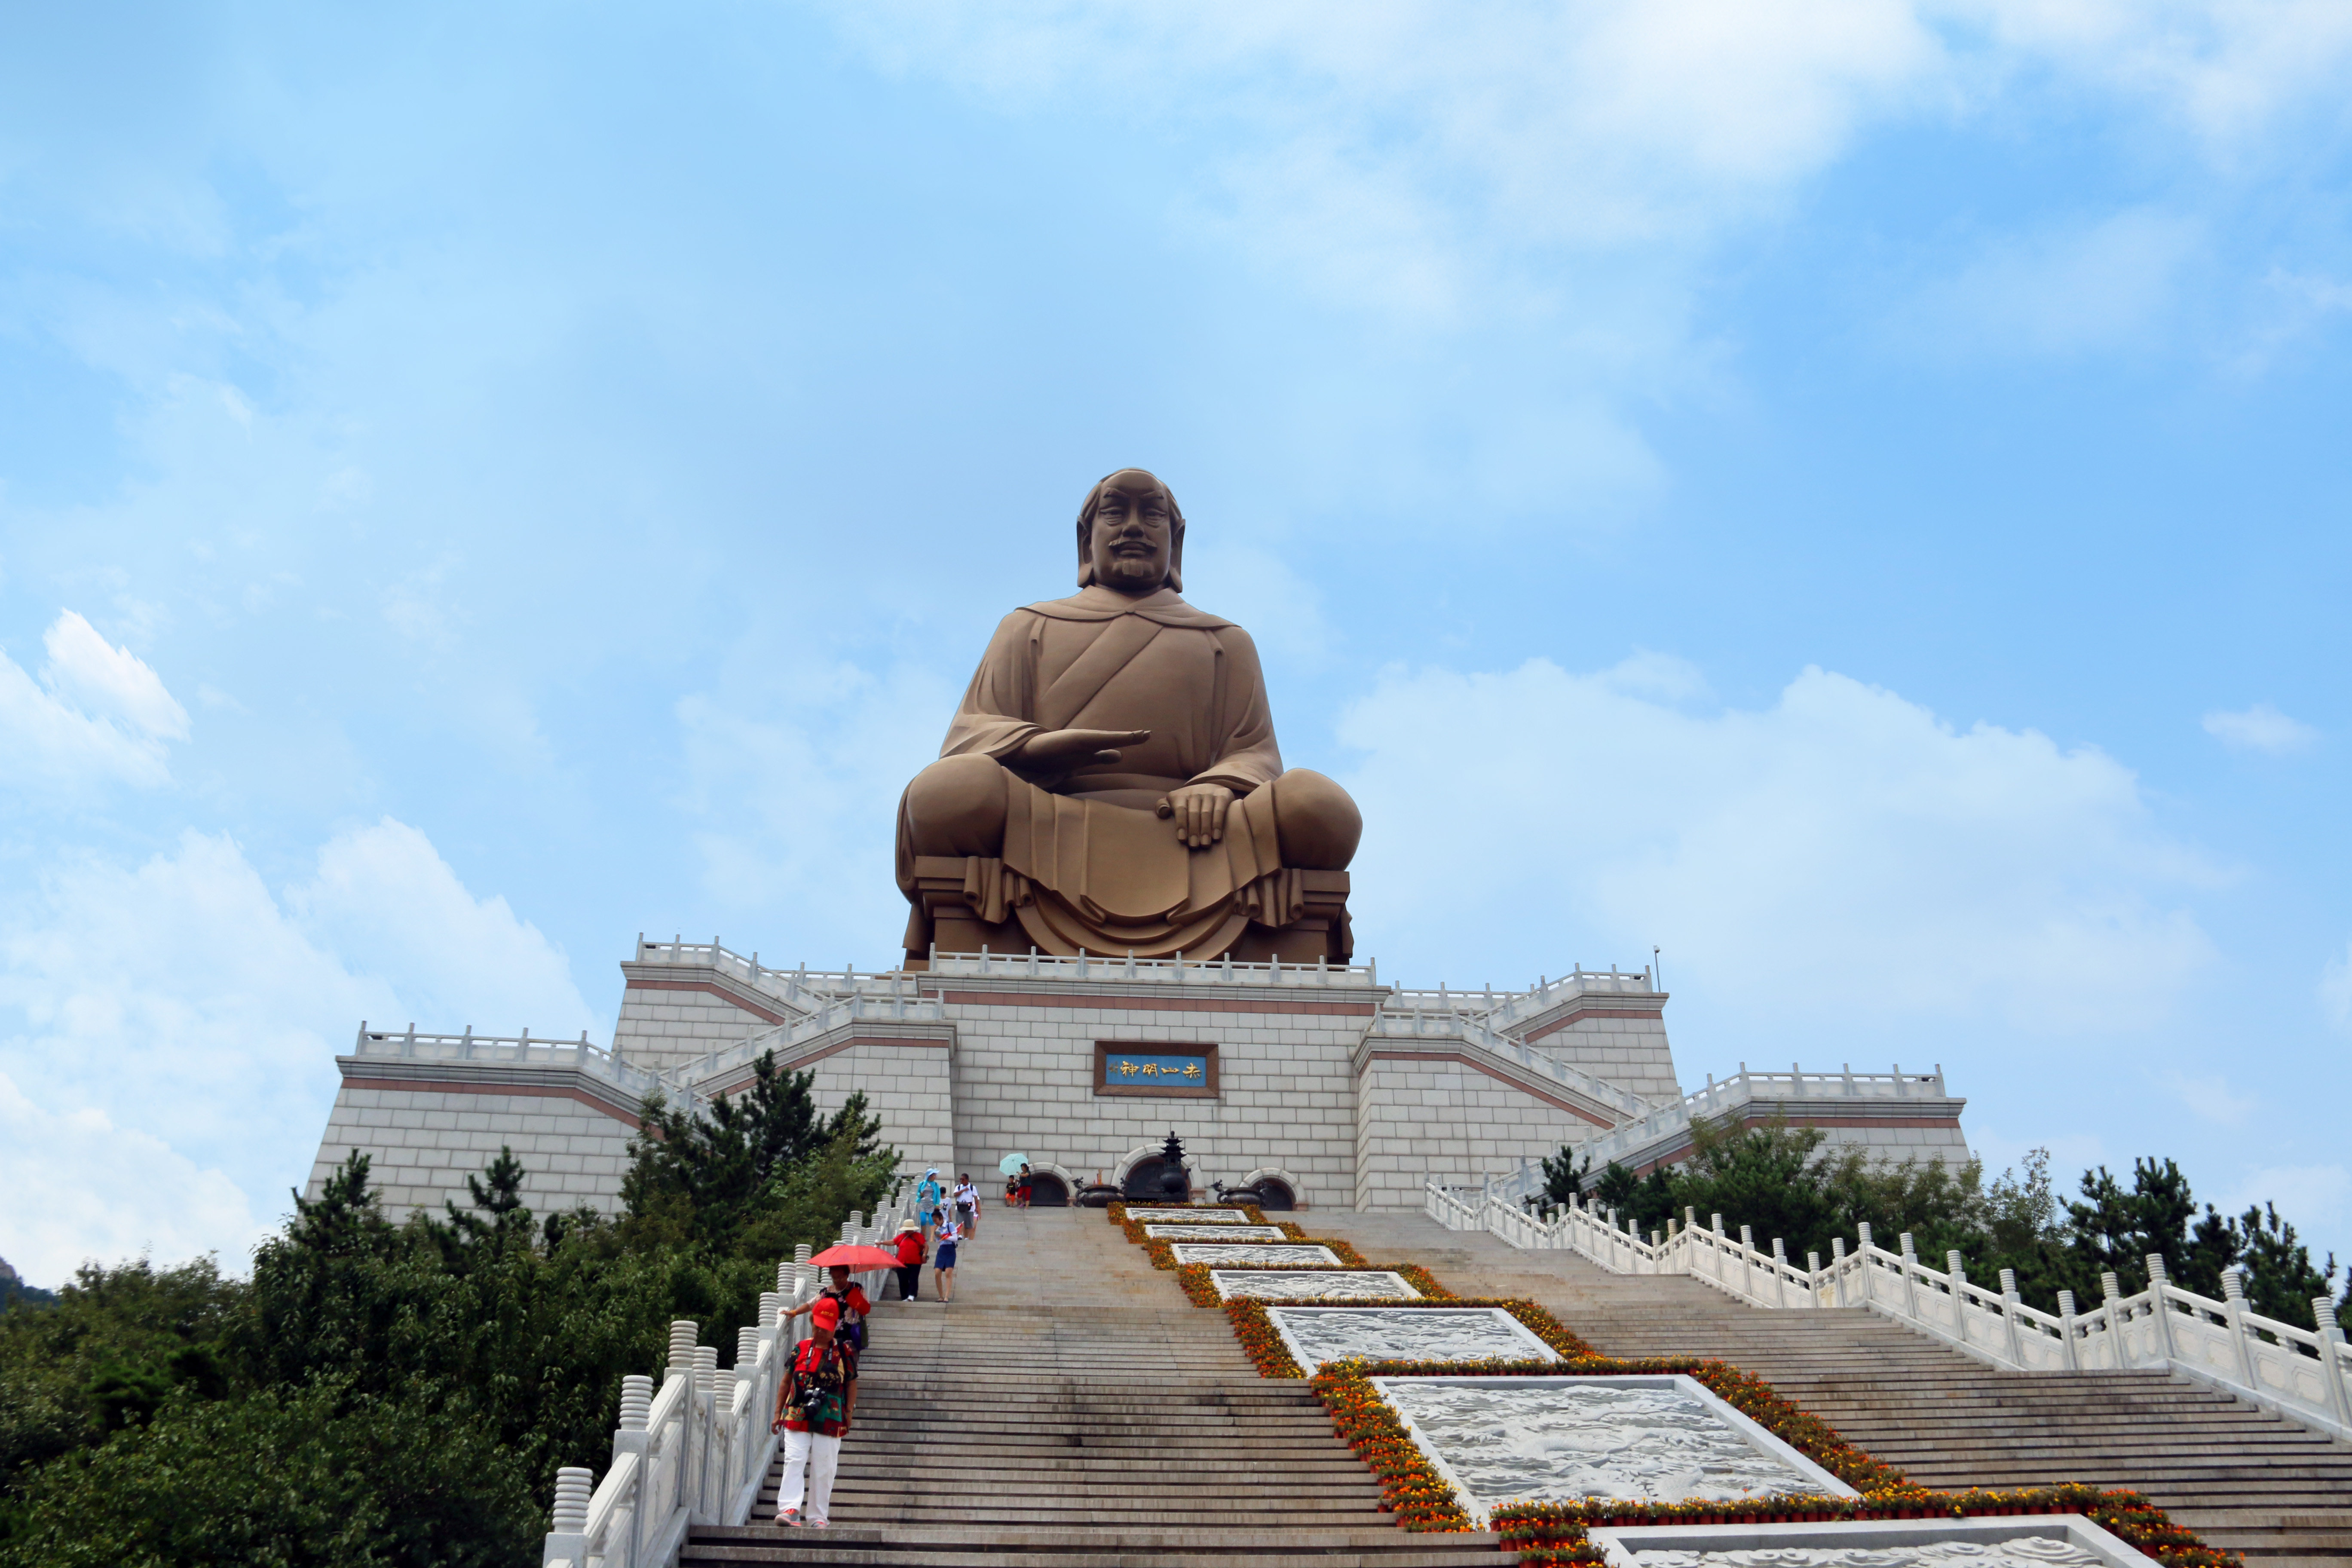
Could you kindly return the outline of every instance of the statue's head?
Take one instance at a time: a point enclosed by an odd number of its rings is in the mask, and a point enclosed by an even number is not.
[[[1097,584],[1140,597],[1165,586],[1181,592],[1184,520],[1171,491],[1147,470],[1129,468],[1105,477],[1088,495],[1076,520],[1079,586]]]

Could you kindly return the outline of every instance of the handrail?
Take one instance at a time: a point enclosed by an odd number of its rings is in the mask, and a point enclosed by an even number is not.
[[[1555,981],[1547,976],[1527,989],[1497,992],[1488,985],[1478,991],[1454,991],[1441,984],[1436,989],[1398,988],[1392,1004],[1439,1012],[1457,1012],[1478,1017],[1493,1027],[1506,1032],[1510,1025],[1543,1014],[1584,995],[1635,994],[1664,997],[1655,988],[1650,971],[1583,971],[1580,964],[1569,974]]]
[[[580,1071],[609,1083],[641,1100],[657,1089],[675,1101],[682,1089],[656,1073],[630,1064],[608,1047],[591,1043],[584,1029],[576,1041],[532,1037],[527,1027],[517,1037],[479,1036],[469,1026],[459,1034],[419,1033],[412,1022],[404,1031],[374,1030],[364,1019],[359,1025],[352,1052],[354,1057],[457,1065]],[[688,1094],[690,1105],[698,1110],[701,1101]]]
[[[949,1020],[945,1005],[935,999],[922,997],[909,985],[901,985],[902,977],[891,976],[891,988],[883,994],[846,996],[828,1002],[805,1017],[772,1026],[663,1071],[660,1077],[674,1093],[749,1064],[771,1050],[787,1058],[795,1047],[810,1043],[845,1025],[860,1022],[910,1023],[941,1023]]]
[[[793,1341],[788,1331],[793,1311],[814,1298],[819,1283],[808,1244],[801,1244],[793,1260],[778,1264],[776,1290],[761,1296],[759,1324],[739,1329],[733,1369],[717,1367],[718,1348],[697,1345],[698,1325],[689,1319],[672,1322],[668,1359],[660,1377],[625,1376],[613,1463],[599,1484],[585,1468],[562,1468],[542,1562],[608,1568],[673,1568],[693,1524],[742,1525],[755,1507],[780,1443],[769,1422]],[[842,1242],[882,1246],[908,1215],[907,1205],[895,1201],[866,1222],[855,1213],[842,1225]],[[870,1297],[878,1298],[885,1269],[856,1276]]]
[[[1180,952],[1167,959],[1139,958],[1132,954],[1082,953],[1075,958],[1039,953],[1034,948],[1024,954],[991,952],[985,946],[978,953],[943,952],[932,947],[924,977],[1022,978],[1181,985],[1271,985],[1308,988],[1379,986],[1376,962],[1357,964],[1318,962],[1285,963],[1277,957],[1266,963],[1234,962],[1230,953],[1213,960],[1187,959]]]
[[[1761,1249],[1746,1226],[1733,1237],[1718,1214],[1703,1228],[1692,1209],[1645,1241],[1622,1226],[1616,1211],[1585,1199],[1534,1213],[1486,1189],[1474,1202],[1433,1182],[1425,1185],[1425,1213],[1452,1230],[1485,1229],[1517,1248],[1570,1250],[1617,1274],[1685,1274],[1752,1306],[1780,1310],[1864,1307],[2003,1370],[2035,1372],[2153,1369],[2179,1373],[2244,1397],[2331,1436],[2352,1439],[2352,1352],[2327,1297],[2314,1299],[2315,1328],[2299,1327],[2252,1312],[2245,1305],[2240,1270],[2223,1271],[2224,1299],[2209,1299],[2171,1283],[2161,1255],[2148,1256],[2149,1289],[2126,1298],[2115,1273],[2103,1275],[2103,1303],[2082,1313],[2071,1291],[2061,1291],[2059,1313],[2043,1312],[2021,1301],[2011,1271],[2002,1270],[1997,1290],[1969,1280],[1960,1254],[1948,1253],[1942,1270],[1920,1261],[1906,1233],[1895,1253],[1877,1247],[1866,1224],[1853,1251],[1838,1237],[1827,1264],[1810,1253],[1802,1268],[1789,1259],[1779,1238]]]
[[[1855,1073],[1847,1066],[1836,1073],[1807,1072],[1795,1063],[1789,1073],[1750,1071],[1743,1061],[1738,1073],[1717,1082],[1710,1074],[1707,1085],[1575,1147],[1599,1169],[1680,1134],[1699,1118],[1722,1116],[1757,1102],[1804,1099],[1935,1100],[1948,1099],[1940,1065],[1930,1073],[1906,1073],[1897,1063],[1888,1074]],[[1539,1162],[1528,1162],[1508,1174],[1488,1179],[1481,1190],[1511,1201],[1532,1195],[1546,1186]]]
[[[1465,1044],[1555,1080],[1569,1089],[1629,1119],[1650,1115],[1653,1102],[1631,1091],[1569,1065],[1458,1013],[1437,1013],[1385,1006],[1377,1011],[1367,1030],[1366,1038],[1458,1038]]]

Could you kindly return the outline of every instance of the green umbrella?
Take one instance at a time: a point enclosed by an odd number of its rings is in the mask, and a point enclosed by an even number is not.
[[[1016,1174],[1023,1165],[1029,1163],[1029,1157],[1024,1153],[1014,1152],[1007,1155],[998,1163],[1000,1173],[1010,1175]]]

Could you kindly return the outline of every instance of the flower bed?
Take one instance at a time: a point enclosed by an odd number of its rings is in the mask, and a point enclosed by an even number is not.
[[[1268,1306],[1295,1305],[1342,1308],[1351,1304],[1333,1302],[1272,1302],[1252,1298],[1238,1298],[1223,1303],[1237,1337],[1264,1377],[1298,1379],[1308,1375],[1289,1352],[1268,1315]],[[1437,1300],[1358,1303],[1366,1310],[1384,1310],[1431,1308],[1491,1308],[1504,1310],[1569,1362],[1596,1359],[1594,1351],[1538,1303],[1521,1299],[1485,1298],[1447,1298]],[[1449,1366],[1485,1364],[1448,1363]]]
[[[1620,1500],[1511,1505],[1496,1510],[1491,1522],[1523,1568],[1596,1568],[1605,1558],[1588,1538],[1591,1527],[1678,1523],[1717,1524],[1954,1519],[1989,1515],[2079,1514],[2170,1568],[2239,1568],[2241,1555],[2210,1549],[2138,1493],[2071,1485],[2014,1490],[1974,1489],[1952,1494],[1903,1485],[1858,1499],[1779,1497],[1728,1502],[1647,1503]]]
[[[1179,1223],[1167,1221],[1143,1221],[1122,1219],[1121,1227],[1127,1240],[1137,1245],[1154,1246],[1154,1240],[1144,1233],[1146,1226],[1151,1224]],[[1308,1241],[1303,1227],[1293,1222],[1283,1220],[1259,1220],[1251,1222],[1273,1226],[1281,1230],[1289,1242]],[[1166,1205],[1138,1205],[1158,1207]]]
[[[1304,1269],[1285,1265],[1184,1265],[1175,1268],[1176,1278],[1192,1306],[1213,1307],[1222,1304],[1211,1271],[1231,1272],[1264,1270],[1298,1272],[1394,1272],[1431,1301],[1451,1303],[1454,1299],[1423,1267],[1411,1264],[1366,1265],[1359,1261],[1336,1270],[1329,1266],[1318,1266]],[[1264,1305],[1328,1306],[1349,1304],[1325,1299],[1268,1299]],[[1384,1306],[1414,1304],[1383,1300],[1360,1304]]]
[[[1382,1508],[1394,1513],[1401,1528],[1413,1531],[1465,1531],[1475,1527],[1451,1487],[1428,1461],[1391,1409],[1351,1362],[1308,1381],[1331,1415],[1337,1433],[1381,1482]]]
[[[1360,1253],[1347,1241],[1293,1234],[1286,1243],[1266,1245],[1305,1244],[1321,1246],[1330,1250],[1339,1260],[1337,1264],[1276,1265],[1227,1264],[1204,1266],[1228,1268],[1269,1267],[1277,1268],[1307,1267],[1328,1270],[1334,1268],[1350,1269],[1369,1267]],[[1162,1270],[1176,1270],[1179,1267],[1171,1250],[1177,1245],[1214,1245],[1195,1241],[1178,1243],[1166,1240],[1146,1239],[1141,1241],[1154,1268]],[[1287,1227],[1296,1233],[1297,1227]]]
[[[1107,1205],[1106,1212],[1111,1222],[1127,1229],[1129,1241],[1143,1240],[1139,1232],[1128,1228],[1131,1223],[1126,1218],[1130,1206],[1150,1209],[1179,1209],[1187,1207],[1231,1212],[1237,1210],[1244,1215],[1247,1224],[1268,1224],[1263,1210],[1256,1205],[1209,1203],[1178,1204],[1157,1202],[1130,1205],[1122,1199]]]

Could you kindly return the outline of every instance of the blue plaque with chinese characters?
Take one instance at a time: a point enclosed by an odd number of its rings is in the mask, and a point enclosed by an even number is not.
[[[1096,1093],[1213,1098],[1217,1093],[1217,1048],[1214,1045],[1100,1041],[1097,1042]]]

